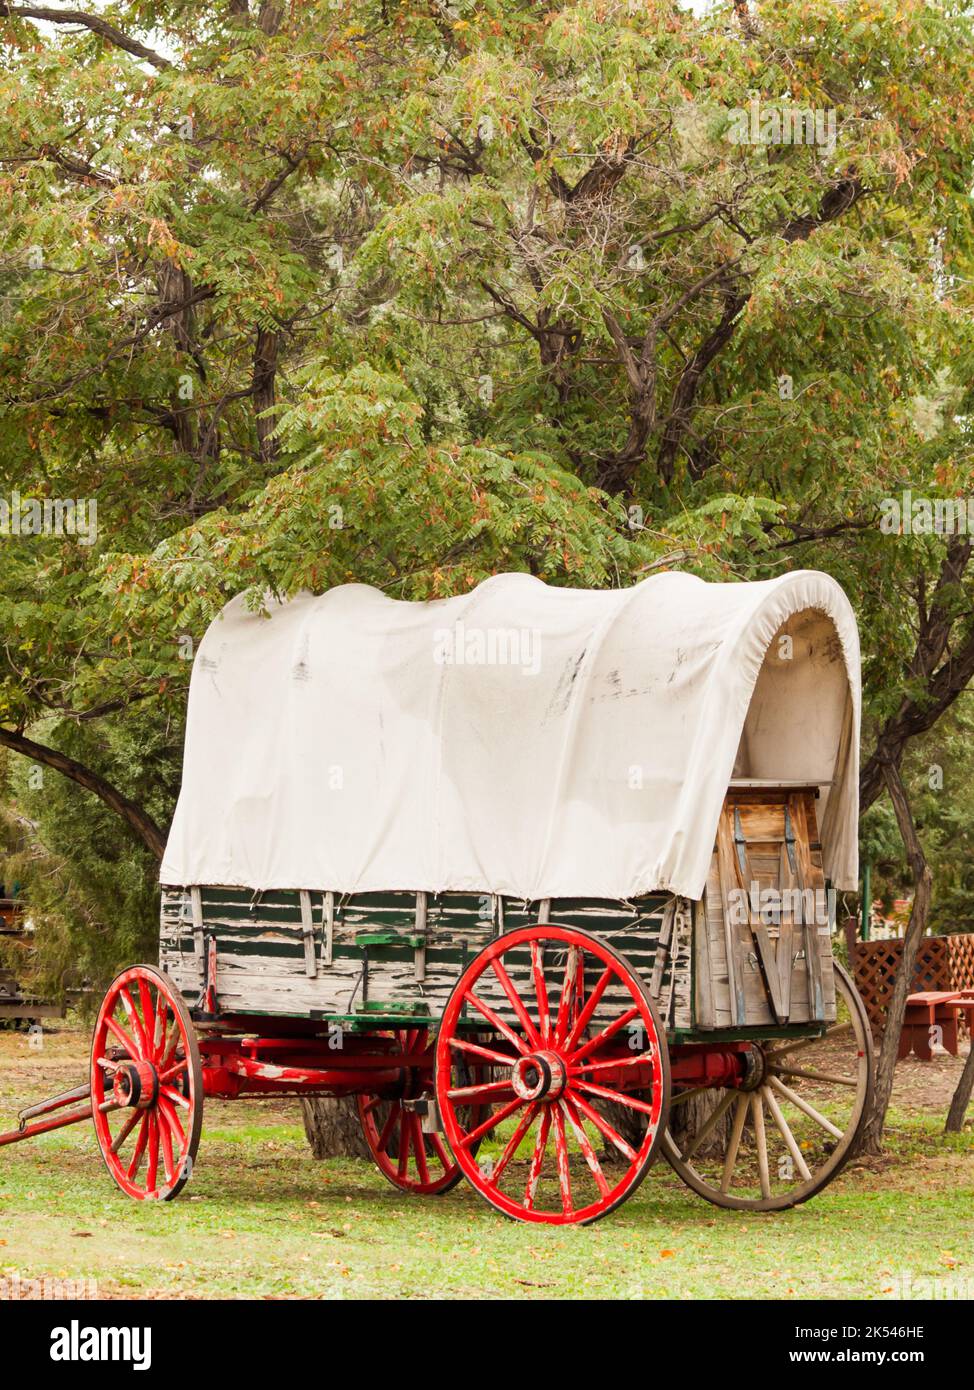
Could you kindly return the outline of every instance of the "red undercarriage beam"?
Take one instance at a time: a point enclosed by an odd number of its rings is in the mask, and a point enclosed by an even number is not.
[[[347,1038],[340,1049],[334,1049],[327,1039],[287,1043],[284,1039],[247,1038],[243,1039],[207,1039],[202,1046],[204,1093],[211,1097],[231,1099],[243,1095],[298,1093],[340,1096],[362,1092],[379,1093],[400,1086],[403,1067],[432,1071],[432,1050],[396,1059],[398,1066],[389,1066],[392,1040]]]

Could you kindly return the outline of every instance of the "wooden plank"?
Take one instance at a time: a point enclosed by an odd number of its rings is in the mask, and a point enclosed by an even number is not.
[[[775,1021],[780,1024],[788,1019],[782,1011],[777,959],[771,941],[767,925],[751,913],[751,885],[757,882],[750,864],[747,842],[743,837],[743,824],[737,807],[733,812],[735,820],[735,865],[738,875],[739,885],[745,896],[750,929],[757,947],[757,954]]]
[[[746,1013],[743,978],[744,960],[741,938],[732,921],[729,895],[737,880],[728,809],[724,807],[720,817],[717,834],[717,853],[721,901],[723,912],[726,948],[726,958],[730,996],[730,1011],[732,1024],[738,1025],[745,1023]]]
[[[191,886],[190,891],[194,946],[195,954],[202,960],[204,953],[203,911],[202,906],[201,890],[199,886]]]
[[[714,1003],[714,1028],[730,1027],[732,1023],[732,1009],[729,971],[727,965],[727,940],[720,888],[720,879],[717,849],[715,844],[704,899],[704,905]]]
[[[654,998],[658,998],[662,990],[664,968],[669,951],[671,941],[676,910],[676,901],[674,897],[668,905],[664,913],[662,924],[657,941],[654,965],[650,983],[650,993]]]
[[[793,914],[786,914],[783,910],[777,946],[777,963],[781,1004],[786,1018],[790,1018],[792,1005],[792,973],[794,961],[794,927]],[[787,846],[783,843],[781,847],[778,887],[781,893],[793,886],[794,876],[791,866]]]
[[[423,983],[426,978],[426,962],[427,904],[427,894],[421,891],[416,893],[415,928],[416,933],[424,938],[422,945],[415,948],[414,967],[414,977],[417,983]]]
[[[705,901],[695,904],[694,922],[695,956],[694,985],[694,1023],[708,1029],[716,1026],[716,1013],[714,997],[714,968],[710,945],[710,936],[706,905]]]
[[[329,968],[333,963],[335,912],[333,891],[326,891],[323,896],[322,911],[323,925],[321,950],[322,954],[322,963]]]
[[[809,1016],[817,1021],[825,1021],[822,964],[818,931],[814,912],[809,923],[807,911],[803,911],[802,931],[804,947],[809,1006]],[[809,827],[806,815],[806,803],[803,795],[796,793],[789,796],[788,804],[795,831],[796,875],[798,888],[803,890],[808,886],[814,888],[819,877],[811,863],[809,845]]]
[[[310,978],[314,978],[317,974],[317,964],[314,939],[314,926],[310,892],[306,890],[300,890],[300,902],[305,965],[305,973]]]

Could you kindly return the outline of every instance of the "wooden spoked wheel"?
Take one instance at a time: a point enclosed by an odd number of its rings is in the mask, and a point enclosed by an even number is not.
[[[91,1056],[91,1102],[96,1136],[109,1172],[123,1192],[138,1200],[168,1200],[176,1196],[190,1177],[199,1142],[202,1119],[203,1090],[200,1057],[196,1037],[185,1005],[166,976],[152,966],[138,965],[123,971],[112,983],[101,1006],[94,1029]]]
[[[852,1153],[872,1095],[873,1049],[867,1014],[849,975],[835,964],[837,1017],[821,1038],[793,1041],[771,1039],[755,1047],[755,1084],[751,1090],[688,1090],[674,1094],[670,1112],[674,1118],[685,1104],[700,1119],[681,1128],[678,1142],[668,1131],[662,1150],[675,1171],[693,1190],[721,1207],[765,1211],[784,1210],[810,1199],[836,1176]],[[706,1095],[706,1105],[694,1104]]]
[[[387,1180],[401,1190],[416,1195],[440,1195],[452,1189],[463,1176],[439,1133],[423,1133],[420,1115],[402,1102],[417,1099],[430,1090],[431,1075],[418,1068],[403,1068],[402,1098],[388,1099],[375,1094],[363,1094],[358,1097],[358,1107],[365,1139],[379,1169]],[[429,1042],[428,1028],[398,1030],[393,1034],[400,1055],[413,1055],[424,1052]]]
[[[450,1147],[463,1174],[485,1200],[507,1215],[523,1221],[553,1224],[591,1223],[610,1212],[635,1191],[651,1163],[665,1125],[669,1092],[669,1072],[665,1037],[650,996],[623,956],[595,937],[579,930],[544,924],[505,933],[479,954],[459,979],[446,1006],[436,1046],[436,1097]],[[470,1085],[456,1085],[455,1062],[462,1055],[484,1066],[484,1078]],[[640,1136],[630,1140],[609,1117],[618,1111],[636,1120]],[[470,1119],[470,1105],[489,1107],[481,1120]]]

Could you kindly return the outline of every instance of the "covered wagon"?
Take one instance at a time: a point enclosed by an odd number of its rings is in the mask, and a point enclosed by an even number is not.
[[[111,985],[94,1029],[89,1106],[109,1171],[134,1198],[171,1198],[186,1183],[196,1156],[204,1099],[289,1095],[356,1095],[365,1137],[380,1169],[395,1186],[419,1194],[443,1193],[463,1178],[509,1217],[556,1224],[597,1220],[631,1195],[660,1151],[693,1189],[720,1205],[771,1210],[805,1201],[837,1173],[853,1145],[871,1087],[871,1042],[860,1000],[831,953],[835,890],[856,889],[860,693],[857,624],[842,589],[826,575],[802,571],[761,583],[709,584],[684,574],[660,574],[621,592],[553,588],[525,574],[499,574],[462,597],[416,604],[355,584],[252,610],[238,597],[211,626],[197,652],[190,690],[183,785],[163,861],[159,967],[132,966]],[[35,1129],[61,1122],[30,1113]]]

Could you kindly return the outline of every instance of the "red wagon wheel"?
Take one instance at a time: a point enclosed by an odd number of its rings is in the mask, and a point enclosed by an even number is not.
[[[358,1097],[358,1108],[365,1138],[376,1164],[386,1179],[399,1189],[417,1195],[439,1195],[453,1188],[462,1176],[440,1135],[423,1133],[420,1116],[403,1102],[417,1099],[430,1090],[431,1069],[407,1068],[403,1072],[402,1094],[400,1098],[388,1099],[376,1094],[363,1094]],[[398,1030],[393,1034],[400,1055],[416,1055],[426,1051],[429,1041],[429,1029]]]
[[[94,1031],[91,1056],[91,1100],[96,1136],[110,1174],[122,1190],[137,1200],[175,1198],[190,1177],[199,1142],[202,1119],[203,1086],[198,1044],[186,1007],[167,977],[152,966],[138,965],[125,970],[113,981],[100,1008]]]
[[[582,931],[545,924],[505,933],[478,955],[458,981],[445,1009],[436,1048],[436,1095],[449,1143],[459,1167],[481,1196],[505,1214],[524,1221],[557,1224],[588,1224],[606,1215],[632,1194],[650,1166],[666,1123],[669,1093],[669,1069],[664,1032],[649,994],[624,957],[602,941]],[[456,1085],[453,1064],[459,1054],[476,1060],[489,1075],[473,1085]],[[470,1028],[494,1030],[490,1045],[471,1039]],[[468,1119],[472,1104],[491,1107],[483,1119]]]

